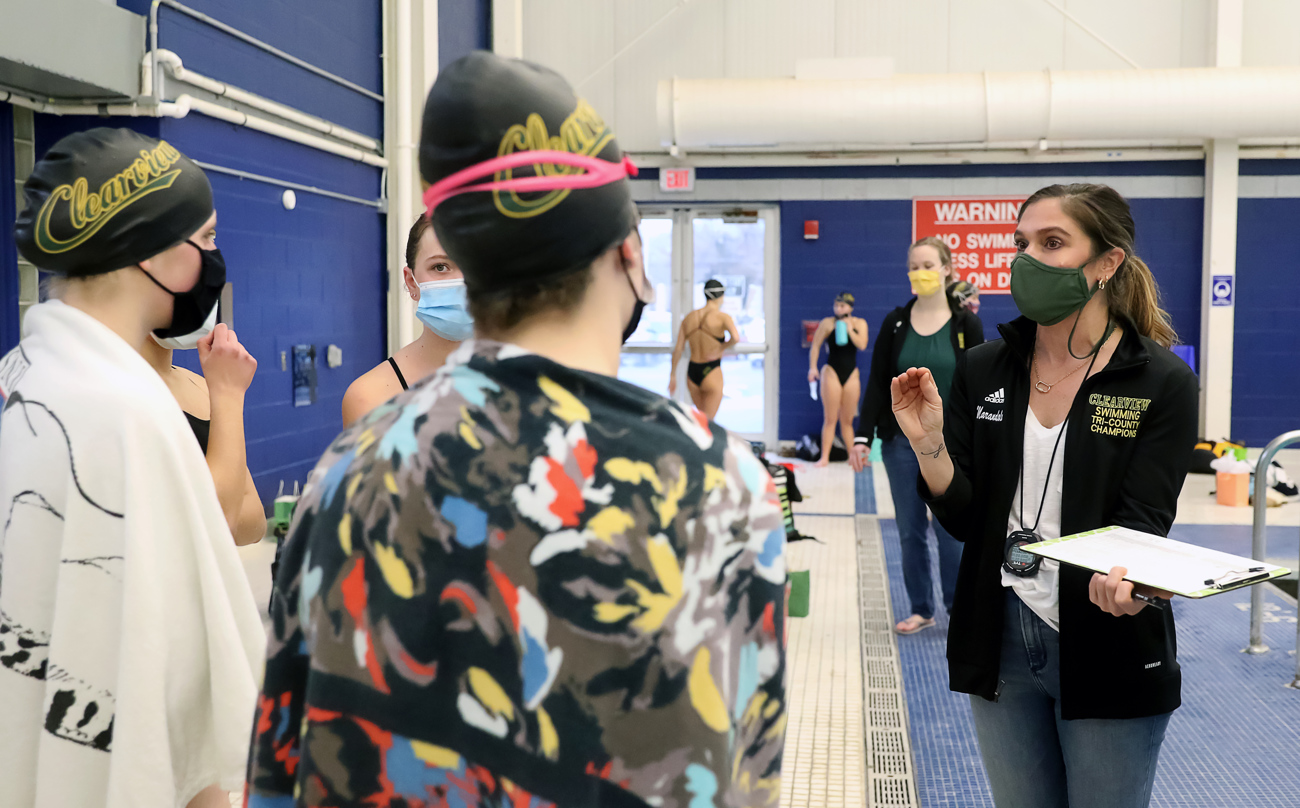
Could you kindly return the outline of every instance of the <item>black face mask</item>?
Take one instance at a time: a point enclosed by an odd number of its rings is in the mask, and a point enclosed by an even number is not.
[[[199,277],[193,288],[184,292],[173,292],[146,271],[146,276],[162,289],[172,295],[174,300],[173,318],[170,326],[153,330],[154,335],[162,339],[185,336],[201,329],[218,303],[226,282],[226,265],[219,249],[205,250],[189,240],[185,242],[199,250],[201,261]]]
[[[624,331],[622,337],[622,343],[626,344],[637,328],[642,317],[643,311],[647,304],[636,291],[635,287],[632,283],[630,274],[627,274],[628,281],[636,300],[631,318]]]

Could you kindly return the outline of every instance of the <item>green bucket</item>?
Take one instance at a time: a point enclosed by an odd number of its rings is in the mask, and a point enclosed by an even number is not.
[[[789,580],[788,615],[792,617],[805,617],[809,615],[810,599],[810,575],[808,570],[801,571],[791,571],[788,575]]]

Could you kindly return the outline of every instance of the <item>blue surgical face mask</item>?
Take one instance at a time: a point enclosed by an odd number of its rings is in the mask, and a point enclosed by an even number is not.
[[[450,341],[461,342],[473,336],[473,320],[467,309],[466,287],[462,278],[419,283],[420,297],[416,313],[419,320],[439,336]]]

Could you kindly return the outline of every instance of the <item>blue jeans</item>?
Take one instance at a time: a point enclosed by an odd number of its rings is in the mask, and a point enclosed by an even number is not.
[[[1060,659],[1058,634],[1007,588],[1000,670],[1001,694],[996,703],[971,695],[971,703],[981,754],[997,808],[1144,808],[1149,804],[1159,753],[1171,713],[1135,719],[1086,719],[1062,720],[1060,709]]]
[[[927,532],[930,523],[928,509],[917,491],[919,464],[908,440],[903,436],[881,441],[881,452],[890,486],[900,540],[904,583],[913,613],[928,619],[935,615],[934,590]],[[933,525],[938,551],[941,589],[945,607],[951,610],[963,545],[956,540],[935,520]]]

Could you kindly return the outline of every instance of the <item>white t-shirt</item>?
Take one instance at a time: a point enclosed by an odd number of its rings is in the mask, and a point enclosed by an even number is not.
[[[1061,518],[1065,440],[1065,421],[1050,429],[1043,426],[1031,409],[1026,412],[1023,457],[1023,478],[1019,478],[1008,518],[1007,535],[1015,531],[1033,529],[1041,500],[1042,513],[1035,532],[1043,540],[1059,538],[1061,534]],[[1059,631],[1059,561],[1044,559],[1036,575],[1031,577],[1019,577],[1003,569],[1001,575],[1003,586],[1012,588],[1025,604],[1054,629]],[[1023,526],[1021,522],[1021,494],[1020,479],[1023,479]],[[1052,456],[1059,436],[1060,444],[1053,463]],[[1043,500],[1045,486],[1048,493]]]

